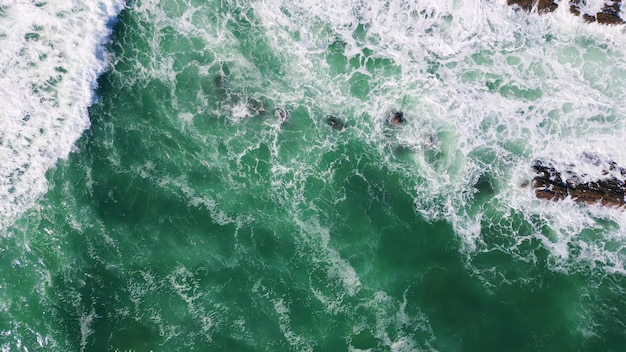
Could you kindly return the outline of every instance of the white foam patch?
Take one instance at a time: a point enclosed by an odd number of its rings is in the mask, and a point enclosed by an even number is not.
[[[222,319],[217,309],[209,310],[206,308],[211,306],[211,299],[200,287],[193,273],[183,266],[180,266],[171,273],[167,278],[173,290],[187,305],[188,313],[198,325],[198,334],[202,335],[208,342],[212,341],[212,335],[217,330]]]
[[[91,312],[85,316],[84,314],[79,317],[79,322],[81,338],[81,351],[85,351],[87,344],[88,339],[94,332],[92,325],[96,319],[100,317],[96,316],[95,309],[92,308]]]
[[[435,340],[434,333],[426,315],[420,311],[412,314],[407,311],[408,302],[406,296],[407,292],[405,290],[401,303],[383,291],[377,291],[366,305],[375,312],[375,326],[370,328],[374,337],[383,343],[389,350],[398,352],[413,351],[431,351]],[[357,334],[368,327],[357,324],[353,330]]]
[[[330,231],[319,223],[319,219],[315,218],[304,220],[300,219],[301,215],[298,215],[294,212],[295,221],[301,230],[302,241],[299,244],[306,246],[300,251],[308,253],[302,255],[312,256],[312,260],[314,264],[309,271],[310,279],[310,289],[318,300],[325,305],[328,312],[335,314],[344,310],[346,306],[342,303],[346,297],[352,297],[356,295],[361,288],[361,283],[357,273],[347,260],[343,259],[338,251],[330,245]],[[324,279],[320,281],[315,279],[319,275]]]
[[[57,159],[67,157],[74,143],[89,124],[87,108],[93,101],[93,93],[97,77],[107,67],[108,57],[102,46],[109,34],[111,21],[122,9],[124,2],[119,0],[79,2],[15,2],[3,5],[0,14],[0,42],[3,49],[0,55],[0,99],[4,102],[0,116],[4,126],[0,131],[0,207],[0,229],[6,228],[41,195],[46,191],[45,172],[54,165]]]

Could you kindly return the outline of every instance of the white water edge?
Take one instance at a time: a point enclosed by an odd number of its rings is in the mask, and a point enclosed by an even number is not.
[[[89,125],[87,108],[93,101],[97,78],[107,67],[109,58],[104,46],[111,32],[114,20],[125,5],[121,0],[86,1],[69,1],[38,2],[24,1],[12,1],[0,3],[0,97],[4,107],[0,112],[1,125],[0,133],[0,229],[4,230],[47,191],[46,171],[53,167],[58,159],[67,157],[75,142]]]

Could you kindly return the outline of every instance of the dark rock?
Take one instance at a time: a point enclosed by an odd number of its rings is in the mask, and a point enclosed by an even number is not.
[[[507,0],[507,5],[516,5],[520,8],[524,10],[529,12],[536,5],[539,13],[545,13],[554,11],[558,6],[556,3],[550,0]]]
[[[260,116],[264,115],[266,111],[265,106],[262,100],[259,100],[254,98],[250,98],[248,101],[248,107],[253,110],[256,114]]]
[[[620,16],[621,0],[606,1],[602,11],[594,15],[583,14],[583,19],[588,22],[596,22],[604,24],[623,24],[624,20]],[[507,5],[516,6],[525,11],[530,12],[536,5],[538,13],[546,13],[554,11],[559,6],[555,1],[547,0],[507,0]],[[580,8],[586,4],[586,0],[570,0],[570,12],[577,16],[581,15]]]
[[[388,115],[387,121],[391,124],[397,125],[402,124],[407,121],[406,120],[402,111],[392,110]]]
[[[559,171],[550,163],[539,161],[534,161],[533,168],[537,174],[533,179],[532,186],[538,198],[556,201],[562,200],[569,197],[575,201],[590,204],[595,204],[607,206],[622,207],[626,206],[626,184],[623,180],[613,176],[588,182],[582,181],[584,175],[579,175],[571,171]],[[620,168],[614,163],[610,163],[609,170],[601,170],[603,175],[609,175],[610,172],[617,172],[621,175],[626,175],[626,169]]]
[[[326,119],[327,124],[333,128],[334,129],[339,131],[343,130],[347,127],[345,122],[340,119],[337,117],[332,115],[328,115]]]

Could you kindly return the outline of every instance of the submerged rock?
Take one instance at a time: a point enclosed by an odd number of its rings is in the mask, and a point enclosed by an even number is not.
[[[266,111],[265,106],[265,105],[262,100],[259,100],[254,98],[250,98],[248,101],[248,107],[253,111],[257,114],[256,115],[260,116],[264,115]]]
[[[287,110],[283,107],[280,107],[276,109],[276,115],[281,124],[283,124],[287,122],[289,118],[289,114]]]
[[[345,122],[339,118],[335,116],[329,114],[326,118],[326,123],[334,129],[339,131],[344,130],[347,126]]]
[[[608,177],[590,181],[586,181],[586,175],[579,175],[570,171],[559,171],[550,163],[539,161],[534,161],[533,168],[537,174],[533,179],[532,186],[538,198],[556,201],[562,200],[569,197],[575,201],[590,204],[618,207],[625,207],[626,185],[622,177],[616,175],[626,176],[626,169],[621,168],[611,163],[608,170],[601,170],[601,174],[605,175]]]

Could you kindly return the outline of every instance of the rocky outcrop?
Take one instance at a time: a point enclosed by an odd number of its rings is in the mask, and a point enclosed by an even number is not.
[[[624,20],[620,16],[621,0],[616,0],[612,1],[605,1],[605,4],[601,11],[595,14],[582,14],[582,17],[589,22],[596,22],[604,24],[623,24]],[[526,11],[531,11],[536,6],[538,12],[543,13],[552,12],[558,7],[557,3],[551,0],[507,0],[507,4],[520,8]],[[569,0],[569,9],[571,13],[579,17],[582,13],[581,9],[586,5],[586,0]],[[565,4],[564,0],[560,3]]]
[[[326,120],[327,124],[337,131],[341,131],[345,129],[347,126],[345,122],[341,119],[333,115],[327,115]]]
[[[575,201],[590,204],[618,207],[624,207],[626,204],[626,183],[623,181],[626,176],[626,169],[619,167],[613,163],[608,164],[608,168],[603,168],[601,172],[605,177],[589,181],[587,175],[580,175],[570,171],[558,171],[553,164],[541,161],[534,161],[533,168],[537,175],[533,179],[532,186],[538,198],[556,201],[563,200],[569,198]]]
[[[543,13],[550,12],[554,11],[558,6],[556,3],[550,0],[507,0],[507,5],[515,5],[524,10],[528,12],[532,10],[535,4],[539,13]]]

